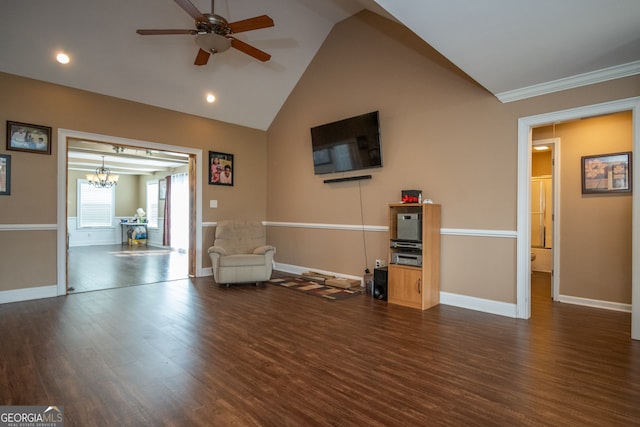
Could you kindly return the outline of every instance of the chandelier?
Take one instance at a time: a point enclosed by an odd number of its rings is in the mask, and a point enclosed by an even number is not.
[[[105,167],[104,156],[102,156],[103,159],[102,163],[102,167],[97,168],[95,174],[87,174],[86,178],[89,184],[97,188],[110,188],[116,185],[118,181],[119,177],[118,175],[112,175],[109,169]]]

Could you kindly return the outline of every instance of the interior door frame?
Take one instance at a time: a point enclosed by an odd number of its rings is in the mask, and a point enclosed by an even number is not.
[[[81,139],[103,142],[109,144],[129,146],[139,148],[178,152],[188,154],[190,158],[189,173],[194,172],[194,177],[189,182],[194,184],[190,189],[191,198],[195,202],[190,204],[190,218],[194,219],[191,229],[189,256],[189,275],[202,276],[202,185],[203,181],[202,168],[197,166],[203,164],[203,150],[180,146],[175,146],[146,141],[90,133],[66,129],[58,129],[57,138],[58,153],[57,208],[57,292],[58,296],[67,294],[67,172],[68,165],[67,154],[67,144],[68,138]]]
[[[640,154],[640,97],[634,97],[625,99],[521,118],[518,121],[518,196],[517,219],[517,271],[516,318],[530,319],[531,313],[530,250],[531,245],[530,226],[531,228],[530,191],[532,136],[532,128],[558,122],[626,111],[632,111],[632,151]],[[640,189],[640,169],[639,162],[632,162],[633,186],[636,190],[632,195],[632,288],[631,339],[640,340]]]

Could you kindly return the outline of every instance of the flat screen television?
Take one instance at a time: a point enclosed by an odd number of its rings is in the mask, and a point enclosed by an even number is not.
[[[382,161],[378,111],[365,114],[322,125],[311,128],[314,174],[324,174],[353,171],[364,169],[382,167]]]

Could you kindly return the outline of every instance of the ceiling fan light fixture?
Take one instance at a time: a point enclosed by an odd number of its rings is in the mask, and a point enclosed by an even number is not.
[[[212,4],[211,13],[203,13],[189,0],[174,0],[178,5],[195,20],[195,30],[181,29],[139,29],[135,32],[141,35],[176,35],[185,34],[194,35],[196,44],[200,47],[193,64],[199,66],[206,65],[212,53],[221,53],[232,47],[262,62],[268,61],[272,56],[265,52],[232,36],[234,34],[266,28],[275,26],[272,18],[266,15],[262,15],[229,23],[224,17],[214,13],[213,0]]]
[[[231,40],[224,36],[216,34],[210,33],[208,34],[200,34],[196,35],[195,40],[196,44],[202,49],[208,52],[215,53],[219,53],[223,52],[227,50],[231,47]]]

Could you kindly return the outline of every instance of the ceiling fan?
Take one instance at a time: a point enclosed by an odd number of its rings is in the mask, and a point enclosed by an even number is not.
[[[273,20],[265,14],[256,17],[230,23],[223,17],[214,13],[214,0],[211,1],[211,13],[202,13],[188,0],[173,0],[195,20],[195,29],[139,29],[135,32],[141,35],[195,35],[195,41],[199,48],[194,65],[206,65],[211,54],[220,53],[225,51],[232,47],[263,62],[268,61],[271,55],[232,36],[234,34],[275,26]]]

